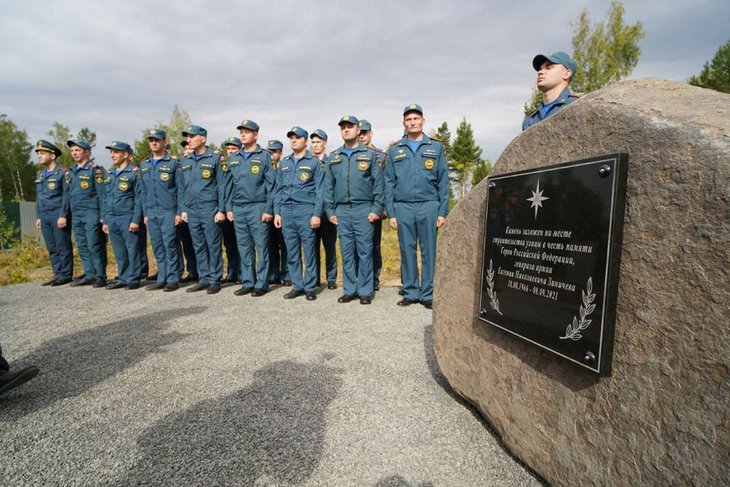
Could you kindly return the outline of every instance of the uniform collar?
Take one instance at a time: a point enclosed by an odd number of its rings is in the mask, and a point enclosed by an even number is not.
[[[363,145],[365,144],[359,143],[356,147],[352,149],[352,153],[363,151],[367,150],[367,147]],[[342,154],[346,154],[346,149],[344,145],[333,151],[336,153]]]
[[[431,140],[429,136],[424,132],[423,133],[423,137],[421,141],[417,141],[421,144],[430,144]],[[403,146],[408,145],[409,140],[407,135],[404,135],[399,144],[397,145]]]
[[[567,103],[567,101],[571,94],[571,91],[569,87],[566,87],[560,94],[551,104],[553,106]],[[545,106],[545,104],[541,102],[541,106]]]
[[[307,150],[303,156],[298,160],[300,161],[306,159],[311,159],[313,156],[309,150]],[[294,156],[295,155],[291,154],[287,156],[287,159],[289,159],[292,161],[294,161]]]

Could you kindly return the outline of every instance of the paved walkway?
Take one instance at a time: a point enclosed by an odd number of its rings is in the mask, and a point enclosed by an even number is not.
[[[285,289],[276,289],[262,298],[235,297],[230,286],[217,295],[77,288],[44,288],[35,283],[0,288],[0,341],[12,366],[39,365],[42,373],[31,382],[0,397],[0,481],[4,486],[47,485],[294,485],[441,486],[540,485],[539,481],[509,456],[478,417],[450,394],[434,360],[431,343],[431,313],[420,305],[402,309],[395,305],[398,298],[395,288],[383,289],[371,306],[335,303],[340,291],[323,291],[316,302],[282,300]]]

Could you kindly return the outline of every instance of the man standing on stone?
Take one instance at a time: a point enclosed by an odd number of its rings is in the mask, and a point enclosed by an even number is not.
[[[72,227],[85,277],[77,281],[72,282],[70,286],[80,286],[93,284],[96,288],[106,287],[106,266],[107,262],[106,245],[106,238],[101,229],[101,211],[103,203],[103,185],[107,170],[90,161],[91,151],[91,146],[83,140],[68,140],[67,145],[70,149],[71,156],[76,163],[66,174],[66,179],[69,189],[70,197],[66,199],[66,206],[63,213],[71,214]]]
[[[329,289],[337,289],[337,258],[336,251],[337,227],[328,220],[326,215],[323,214],[321,224],[317,231],[316,241],[317,277],[317,286],[320,286],[321,272],[321,247],[324,246],[327,287]],[[326,173],[328,166],[328,157],[326,153],[326,148],[328,137],[325,131],[321,129],[316,129],[310,136],[312,151],[313,155],[319,159],[322,171]]]
[[[35,150],[42,168],[38,173],[35,183],[36,187],[36,228],[41,229],[44,241],[48,250],[53,272],[53,277],[41,285],[61,286],[72,281],[73,260],[71,236],[70,215],[64,212],[64,199],[70,197],[66,180],[67,170],[56,163],[56,159],[61,155],[61,150],[51,143],[45,140],[38,140]]]
[[[207,130],[197,125],[191,125],[181,133],[187,140],[190,153],[181,163],[180,173],[179,206],[182,220],[188,223],[195,251],[200,281],[186,292],[195,292],[206,290],[208,294],[214,294],[220,291],[221,281],[223,271],[220,223],[225,219],[224,182],[224,174],[221,164],[221,155],[212,151],[207,145]]]
[[[178,190],[177,185],[179,166],[179,161],[166,150],[167,143],[166,132],[160,129],[150,129],[147,136],[152,155],[140,163],[140,172],[142,184],[142,203],[144,219],[148,229],[158,269],[156,283],[147,286],[146,290],[157,290],[174,291],[179,288],[180,272],[176,225],[181,221],[177,210]]]
[[[548,55],[538,54],[533,60],[532,64],[537,73],[537,88],[542,94],[542,100],[538,107],[523,120],[522,131],[553,115],[569,104],[577,100],[578,96],[571,93],[569,86],[576,71],[576,65],[572,58],[565,52],[559,51]]]
[[[377,162],[377,155],[375,151],[364,146],[358,139],[360,131],[357,118],[351,115],[346,115],[340,119],[339,124],[344,144],[330,154],[328,170],[324,176],[323,194],[328,218],[337,227],[343,264],[343,282],[344,294],[338,299],[338,303],[347,303],[359,297],[360,303],[366,305],[371,303],[373,295],[373,222],[379,220],[384,208],[384,187],[383,174]]]
[[[259,125],[251,120],[243,120],[237,128],[240,132],[240,139],[243,145],[240,151],[229,155],[226,182],[226,205],[227,219],[234,224],[242,268],[241,282],[243,286],[233,293],[238,296],[250,294],[255,297],[262,296],[268,291],[269,263],[269,224],[273,219],[273,202],[275,179],[275,172],[270,165],[270,153],[257,144]]]
[[[269,225],[269,245],[270,261],[269,284],[277,284],[281,283],[284,287],[292,285],[288,269],[286,248],[281,229],[276,227],[272,221]],[[271,155],[270,162],[271,168],[275,173],[282,158],[283,146],[282,142],[278,140],[268,140],[267,149]]]
[[[404,298],[398,302],[398,306],[407,306],[419,302],[431,310],[433,297],[433,283],[435,270],[437,229],[445,223],[449,205],[449,187],[448,170],[442,143],[431,139],[423,131],[425,121],[422,108],[415,103],[404,108],[403,123],[406,133],[401,141],[389,147],[385,164],[385,181],[386,207],[391,228],[397,230],[401,256],[401,273],[403,281]],[[421,250],[422,271],[419,280],[417,245]]]

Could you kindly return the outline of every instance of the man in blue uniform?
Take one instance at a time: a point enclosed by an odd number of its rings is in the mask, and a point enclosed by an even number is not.
[[[57,164],[56,159],[63,153],[55,145],[45,140],[38,140],[35,151],[38,155],[39,162],[43,168],[38,173],[35,181],[36,189],[36,227],[41,229],[44,241],[48,250],[53,272],[53,277],[41,285],[61,286],[72,281],[73,259],[71,237],[70,215],[64,212],[64,199],[69,197],[68,186],[66,182],[66,169]]]
[[[569,86],[576,71],[576,65],[572,58],[565,52],[559,51],[548,55],[539,54],[532,60],[533,67],[537,72],[537,89],[542,92],[542,101],[535,110],[524,119],[522,125],[522,131],[553,115],[576,100],[578,96],[571,93]]]
[[[139,250],[139,232],[142,219],[142,186],[139,169],[131,164],[132,152],[131,146],[125,142],[114,141],[105,149],[109,149],[114,168],[107,175],[104,181],[105,193],[103,211],[103,231],[109,235],[118,268],[118,279],[108,284],[106,289],[114,289],[125,288],[130,290],[139,288],[140,284],[141,261]]]
[[[284,286],[290,286],[292,285],[288,269],[286,247],[281,229],[276,227],[272,221],[269,225],[269,255],[270,261],[269,284],[281,284]],[[283,145],[280,140],[269,140],[267,144],[267,150],[271,154],[270,161],[271,169],[276,172],[282,157]]]
[[[181,161],[179,195],[179,209],[183,221],[188,223],[194,246],[200,280],[196,285],[188,289],[187,292],[196,292],[206,290],[208,294],[214,294],[220,291],[223,268],[221,245],[221,231],[220,224],[225,218],[224,183],[224,172],[221,166],[221,155],[207,146],[207,132],[203,127],[191,124],[182,134],[187,140],[191,153]]]
[[[316,240],[317,280],[317,286],[320,286],[321,272],[321,248],[324,247],[327,288],[332,290],[337,288],[337,258],[336,251],[337,227],[329,221],[326,214],[323,214],[321,223],[316,233]],[[312,152],[320,161],[320,168],[326,173],[328,164],[328,157],[326,153],[326,146],[328,137],[325,131],[321,129],[315,129],[310,136]]]
[[[197,262],[188,224],[181,219],[176,227],[177,238],[178,242],[179,266],[180,283],[184,284],[198,280]],[[187,139],[181,142],[183,150],[183,158],[187,157],[191,151],[188,147]],[[178,213],[180,212],[178,206]]]
[[[340,119],[339,124],[344,144],[330,154],[328,169],[324,176],[324,187],[323,191],[327,215],[330,221],[337,226],[343,265],[343,282],[344,294],[338,299],[338,303],[347,303],[359,297],[361,304],[366,305],[371,303],[373,295],[373,223],[379,219],[384,207],[384,184],[382,171],[377,162],[377,155],[375,151],[364,146],[358,139],[360,131],[357,118],[347,114]]]
[[[66,199],[66,205],[63,212],[71,215],[72,227],[85,277],[77,281],[72,282],[70,286],[80,286],[93,284],[95,288],[106,287],[106,267],[107,263],[106,244],[106,238],[101,228],[101,210],[103,202],[103,185],[106,174],[106,169],[90,161],[91,149],[89,144],[81,140],[68,140],[67,145],[70,149],[71,156],[76,163],[66,174],[66,179],[69,189],[70,197]]]
[[[383,211],[380,216],[381,218],[373,222],[373,286],[375,291],[380,290],[380,276],[382,269],[382,253],[381,249],[382,233],[382,219],[388,215],[383,207]],[[359,141],[366,147],[375,151],[377,159],[377,164],[381,170],[383,170],[386,157],[386,153],[373,145],[372,140],[373,135],[371,123],[364,119],[359,119],[359,126],[360,130]]]
[[[142,191],[142,206],[145,223],[148,229],[158,269],[155,283],[147,286],[146,290],[156,290],[163,289],[167,292],[179,290],[180,270],[176,226],[181,221],[177,210],[178,196],[177,181],[180,162],[166,151],[167,143],[166,131],[159,129],[151,129],[146,136],[153,155],[140,163],[140,172]]]
[[[308,132],[301,127],[295,126],[287,133],[293,153],[282,160],[277,171],[274,208],[275,216],[274,223],[277,228],[281,228],[287,249],[289,270],[293,286],[291,291],[284,295],[284,299],[292,299],[305,294],[308,301],[316,300],[316,229],[320,226],[323,207],[321,188],[322,172],[318,159],[307,150]],[[302,248],[304,255],[305,264],[304,275],[302,272]]]
[[[229,156],[226,186],[226,204],[227,218],[234,224],[242,266],[241,288],[235,291],[235,295],[239,296],[247,294],[257,297],[266,294],[269,284],[269,223],[273,221],[273,202],[275,179],[275,171],[271,168],[270,153],[257,144],[259,125],[251,120],[243,120],[237,128],[240,132],[241,150]]]
[[[437,229],[443,226],[448,213],[449,199],[449,188],[448,169],[442,144],[428,137],[423,131],[425,121],[422,108],[415,103],[404,108],[403,123],[406,133],[402,140],[388,148],[385,170],[386,209],[390,220],[390,226],[398,231],[404,296],[397,304],[404,307],[420,302],[428,309],[432,307],[436,252]],[[421,250],[422,267],[420,279],[417,258],[417,244]]]
[[[237,242],[234,224],[226,218],[221,223],[221,229],[223,244],[226,253],[227,267],[227,271],[225,276],[222,281],[222,284],[241,282],[242,272],[242,265]],[[241,149],[242,143],[240,138],[231,136],[224,143],[227,158]],[[222,166],[225,173],[227,170],[227,164]]]

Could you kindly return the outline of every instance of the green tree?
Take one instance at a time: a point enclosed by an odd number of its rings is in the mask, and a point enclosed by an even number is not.
[[[698,76],[692,76],[689,80],[689,84],[696,86],[707,88],[726,93],[730,93],[730,40],[729,40],[719,48],[715,54],[711,62],[706,62]]]
[[[471,186],[475,186],[489,175],[491,171],[493,166],[489,160],[480,160],[474,167],[472,173]]]
[[[588,11],[583,9],[575,22],[570,22],[575,32],[572,38],[573,56],[577,68],[571,83],[572,91],[585,94],[599,89],[610,83],[618,81],[628,76],[637,65],[640,55],[639,41],[645,37],[642,23],[638,21],[631,25],[626,25],[623,18],[625,11],[623,4],[617,0],[613,0],[610,5],[607,20],[591,25]],[[534,111],[542,99],[542,93],[534,89],[532,97],[524,106],[525,115]]]
[[[62,124],[56,121],[54,121],[52,125],[52,129],[45,134],[52,139],[51,141],[62,151],[62,155],[56,160],[60,165],[67,168],[72,165],[73,161],[70,155],[70,151],[66,145],[67,141],[73,138],[73,136],[68,126]]]
[[[33,200],[35,196],[35,189],[33,181],[35,180],[35,168],[31,158],[32,146],[25,131],[20,129],[10,120],[6,114],[0,114],[0,200],[8,199],[17,201],[24,200]]]
[[[451,159],[448,163],[453,174],[453,178],[459,189],[459,201],[463,198],[467,191],[469,180],[469,176],[473,168],[480,160],[482,149],[475,142],[472,128],[470,122],[469,124],[464,117],[457,128],[456,137],[451,148]]]
[[[182,157],[183,150],[180,144],[184,139],[181,134],[191,123],[190,115],[176,105],[173,108],[169,122],[165,123],[158,121],[154,128],[160,128],[166,132],[171,154],[176,157]],[[142,131],[142,138],[134,142],[135,162],[138,164],[143,160],[151,156],[151,153],[147,139],[148,128]]]
[[[436,130],[432,130],[429,132],[429,136],[438,140],[441,141],[444,147],[444,154],[447,161],[449,160],[450,153],[451,147],[451,134],[448,128],[447,122],[444,121]]]
[[[0,251],[5,251],[13,240],[15,240],[18,233],[18,229],[14,224],[6,215],[4,209],[0,206]]]
[[[90,145],[93,149],[96,145],[96,133],[92,131],[87,126],[78,131],[77,139],[84,141]]]

